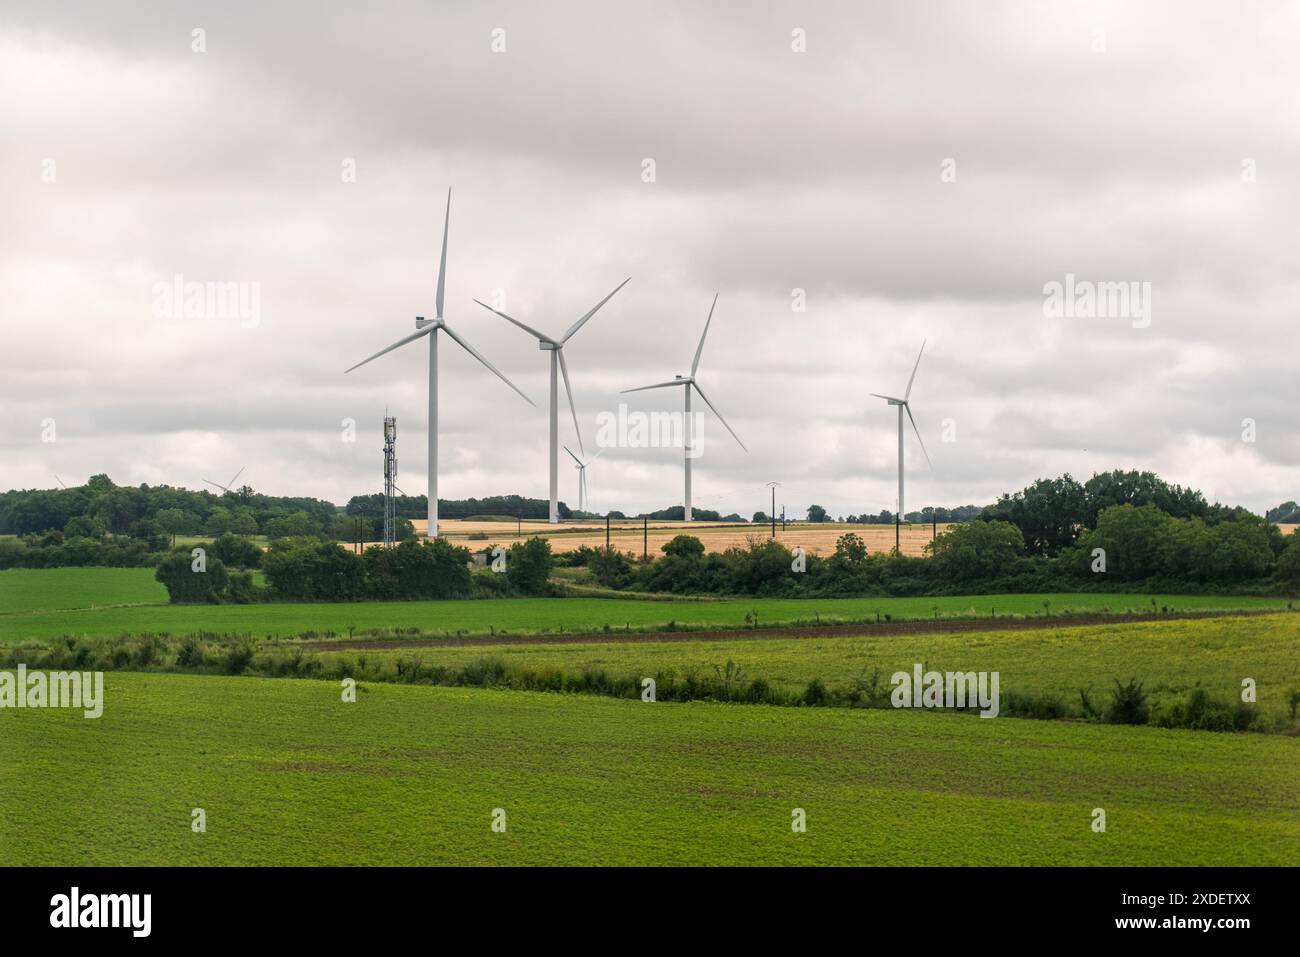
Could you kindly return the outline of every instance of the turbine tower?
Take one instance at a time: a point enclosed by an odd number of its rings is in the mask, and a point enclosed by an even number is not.
[[[550,352],[549,483],[549,522],[559,523],[558,500],[558,399],[557,366],[563,377],[566,395],[569,402],[581,452],[585,455],[567,368],[563,353],[563,347],[574,334],[629,281],[630,276],[577,321],[557,340],[477,300],[475,302],[521,329],[538,340],[540,350]]]
[[[437,537],[437,458],[438,331],[443,332],[492,372],[531,405],[536,405],[506,377],[445,323],[443,315],[450,202],[451,192],[449,188],[444,233],[435,300],[436,317],[432,321],[416,316],[415,331],[346,370],[345,375],[383,355],[423,336],[428,336],[429,346],[428,389],[428,524],[427,537],[431,540]]]
[[[895,524],[902,523],[905,514],[904,495],[904,411],[911,423],[927,463],[927,467],[932,467],[920,433],[913,417],[909,402],[910,394],[925,345],[924,340],[902,399],[874,393],[870,394],[875,397],[885,399],[889,405],[898,406],[898,509]]]
[[[585,469],[603,453],[604,449],[600,449],[585,463],[566,446],[565,450],[576,463],[575,467],[579,473],[578,511],[586,511],[588,503],[586,478]]]
[[[691,394],[694,389],[722,423],[744,451],[749,451],[703,392],[695,378],[707,333],[718,297],[716,293],[688,376],[676,376],[674,380],[623,391],[623,394],[667,387],[684,386],[684,462],[684,521],[692,522],[691,490],[691,464],[693,456],[693,421],[691,415]]]

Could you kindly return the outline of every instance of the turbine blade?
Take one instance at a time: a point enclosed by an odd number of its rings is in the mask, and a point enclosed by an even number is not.
[[[744,444],[700,388],[697,383],[693,383],[696,390],[700,396],[731,434],[744,451],[748,452]]]
[[[483,356],[444,324],[441,329],[464,349],[477,359],[531,405],[535,407],[535,403],[496,368]]]
[[[598,459],[605,449],[602,445],[598,450],[587,462],[586,465],[589,465],[597,459]]]
[[[567,330],[561,339],[561,344],[568,341],[583,325],[629,281],[631,277],[628,277]]]
[[[932,464],[930,460],[922,438],[911,411],[910,405],[904,404],[903,407],[906,411],[927,462],[927,466],[932,470]]]
[[[701,338],[691,368],[691,375],[694,376],[697,370],[700,361],[705,340],[717,300],[718,294],[715,293]]]
[[[583,464],[579,458],[566,446],[564,449],[574,460],[577,464],[580,469]]]
[[[567,397],[570,407],[581,453],[585,456],[585,448],[582,441],[581,434],[572,393],[568,371],[562,348],[557,348],[557,354]]]
[[[430,324],[412,333],[346,370],[346,374],[403,345],[429,333],[435,326]]]
[[[226,487],[207,479],[202,479],[205,483],[228,492],[230,489]]]
[[[881,394],[871,393],[871,396],[880,398],[895,402],[901,403],[905,400],[898,399],[897,397],[893,397]]]
[[[442,319],[443,313],[447,248],[448,242],[450,202],[451,192],[450,187],[448,191],[444,228],[444,232],[436,296],[436,317]]]
[[[689,383],[690,380],[684,379],[677,379],[672,381],[659,383],[651,385],[621,391],[621,394],[652,389],[683,385]]]
[[[233,488],[236,481],[247,467],[242,467],[232,478],[229,482],[227,488]]]
[[[475,299],[473,301],[489,311],[508,321],[539,340],[553,344],[557,344],[552,338],[502,312],[496,310],[479,300]]]
[[[904,403],[910,398],[910,394],[915,377],[925,346],[926,340],[924,340],[920,350],[905,392]]]

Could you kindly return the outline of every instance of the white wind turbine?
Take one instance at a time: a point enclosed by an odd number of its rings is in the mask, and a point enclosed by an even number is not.
[[[345,374],[383,355],[423,336],[429,336],[428,398],[428,524],[427,537],[431,540],[437,536],[437,405],[438,331],[442,331],[508,385],[532,406],[533,402],[485,358],[458,335],[444,322],[443,314],[450,201],[451,192],[449,188],[444,229],[444,234],[435,301],[436,318],[430,321],[418,316],[414,319],[417,330],[346,370]]]
[[[220,489],[226,492],[234,494],[236,490],[234,487],[235,482],[242,474],[246,467],[242,467],[225,485],[205,479],[202,480],[206,483]]]
[[[549,521],[556,524],[560,521],[558,506],[558,401],[557,366],[562,375],[581,451],[585,455],[567,368],[563,353],[564,345],[583,325],[629,281],[629,277],[579,319],[557,340],[477,300],[475,302],[521,329],[538,340],[540,350],[550,352],[549,483]]]
[[[604,449],[600,449],[591,458],[584,462],[566,446],[565,450],[576,463],[575,467],[579,473],[578,511],[586,511],[588,503],[586,476],[586,468],[602,454]]]
[[[719,419],[743,450],[748,451],[743,443],[700,388],[695,378],[707,333],[718,297],[716,293],[688,376],[676,376],[674,380],[622,391],[625,393],[677,386],[684,386],[684,446],[685,452],[684,521],[692,521],[691,490],[691,464],[693,456],[693,421],[691,415],[691,391],[695,390]]]
[[[885,399],[887,403],[898,407],[898,501],[896,522],[901,523],[905,514],[904,495],[904,429],[903,416],[905,412],[911,423],[926,460],[928,467],[932,467],[920,433],[912,414],[909,402],[910,393],[925,346],[924,340],[902,399],[874,393],[870,394],[875,397]]]

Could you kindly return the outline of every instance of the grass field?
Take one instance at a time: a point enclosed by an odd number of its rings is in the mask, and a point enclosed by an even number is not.
[[[86,567],[81,568],[27,569],[11,569],[0,571],[0,616],[26,612],[100,608],[112,605],[153,604],[166,603],[168,598],[166,589],[154,579],[154,568],[114,568]]]
[[[388,628],[417,628],[427,632],[524,633],[658,627],[670,622],[699,627],[745,627],[747,614],[756,614],[760,625],[777,622],[875,619],[877,612],[901,620],[939,617],[977,617],[1043,614],[1045,600],[1054,614],[1075,611],[1150,611],[1152,596],[1137,594],[1051,594],[942,597],[938,598],[748,599],[671,602],[616,598],[505,599],[410,602],[174,606],[165,604],[165,590],[153,580],[152,569],[0,570],[0,641],[56,638],[64,635],[107,636],[144,632],[182,634],[204,631],[286,637],[304,633],[363,633]],[[1158,605],[1185,610],[1285,607],[1285,600],[1264,598],[1154,595]],[[151,596],[159,604],[119,607]]]
[[[1300,851],[1300,750],[1293,739],[929,714],[708,704],[651,704],[578,696],[381,685],[364,686],[356,704],[341,703],[338,686],[327,682],[110,673],[106,678],[106,713],[96,721],[64,710],[0,710],[0,865],[337,864],[928,864],[1260,865],[1294,863]],[[791,833],[791,810],[806,810],[808,833]],[[191,808],[206,811],[207,833],[191,832]],[[494,807],[506,810],[506,833],[489,828]],[[1090,829],[1094,807],[1108,816],[1105,834]]]
[[[1080,708],[1079,690],[1090,688],[1094,703],[1105,706],[1115,678],[1140,680],[1158,709],[1182,700],[1198,683],[1219,700],[1235,700],[1245,676],[1256,680],[1259,711],[1272,722],[1289,716],[1288,693],[1300,689],[1300,614],[1288,613],[1261,617],[1152,622],[970,633],[811,638],[767,637],[740,640],[623,642],[604,644],[555,643],[427,648],[364,652],[369,667],[392,666],[398,658],[417,659],[425,666],[460,667],[490,655],[532,669],[552,668],[571,673],[600,668],[616,676],[651,676],[671,669],[681,675],[693,669],[708,675],[731,660],[743,669],[746,681],[759,677],[784,690],[802,691],[814,677],[831,687],[844,689],[878,669],[885,685],[894,671],[910,671],[916,662],[938,671],[998,671],[1003,693],[1058,695],[1073,710]],[[331,666],[339,656],[356,662],[357,651],[320,651],[322,662]]]

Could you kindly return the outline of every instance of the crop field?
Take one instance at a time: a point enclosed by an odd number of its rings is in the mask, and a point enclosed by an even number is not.
[[[128,633],[245,633],[260,637],[288,637],[308,633],[349,636],[399,628],[435,633],[545,633],[657,628],[672,622],[689,627],[744,628],[756,617],[759,625],[786,622],[863,621],[889,615],[895,620],[957,617],[1023,616],[1077,612],[1151,611],[1152,606],[1192,610],[1286,607],[1285,600],[1267,598],[1088,593],[904,598],[687,600],[683,601],[619,598],[516,598],[419,602],[291,603],[240,605],[169,605],[151,569],[0,570],[0,641],[57,638],[61,636],[113,636]],[[152,594],[157,604],[128,605]]]
[[[166,603],[168,599],[167,590],[155,580],[153,568],[123,568],[79,567],[44,569],[9,569],[0,571],[0,616],[35,611],[54,612],[75,609],[101,609],[109,606]]]
[[[895,671],[910,671],[916,662],[936,671],[998,671],[1002,693],[1055,695],[1077,710],[1080,689],[1090,689],[1093,701],[1104,706],[1115,679],[1141,681],[1157,709],[1182,701],[1198,685],[1219,700],[1234,700],[1246,676],[1256,680],[1259,711],[1272,722],[1287,718],[1290,691],[1300,689],[1300,614],[1284,613],[1250,618],[1233,617],[947,634],[899,634],[797,638],[776,636],[734,640],[647,640],[611,643],[565,643],[561,638],[544,643],[458,647],[442,646],[363,651],[369,668],[393,667],[398,659],[417,659],[425,666],[461,667],[489,656],[523,667],[579,673],[586,669],[602,669],[616,676],[652,676],[664,672],[712,674],[732,660],[749,680],[761,678],[780,689],[802,691],[814,677],[829,686],[843,689],[878,672],[883,685]],[[318,654],[327,666],[341,657],[356,663],[358,650],[330,651],[327,645]]]
[[[1294,863],[1300,849],[1300,750],[1295,739],[869,710],[778,708],[705,703],[655,704],[581,696],[388,685],[365,685],[355,704],[341,702],[338,684],[316,681],[109,673],[104,714],[94,721],[68,710],[0,710],[0,865],[796,864],[1253,865]],[[807,833],[791,832],[792,809],[805,809]],[[206,812],[206,833],[190,830],[194,807]],[[1091,830],[1093,808],[1106,811],[1106,833]],[[506,813],[504,834],[490,829],[497,808]]]
[[[649,554],[658,555],[663,545],[678,534],[689,534],[700,539],[708,552],[720,552],[734,546],[745,546],[751,539],[766,540],[771,536],[771,525],[651,521],[646,534],[639,520],[611,521],[610,545],[618,550],[640,554],[648,546]],[[862,538],[871,553],[891,551],[895,545],[895,528],[891,525],[870,525],[839,523],[790,523],[783,529],[778,521],[777,538],[789,547],[800,546],[808,553],[827,555],[833,552],[838,537],[851,532]],[[548,539],[554,553],[564,553],[582,546],[603,547],[606,541],[604,521],[573,521],[555,525],[540,521],[522,522],[522,537],[539,535]],[[477,549],[492,544],[507,544],[518,539],[519,530],[514,522],[478,520],[439,520],[439,533],[454,543]],[[919,557],[934,536],[932,525],[903,525],[899,536],[902,553]],[[427,521],[414,522],[420,535],[427,531]],[[940,523],[937,530],[942,533],[948,526]]]

